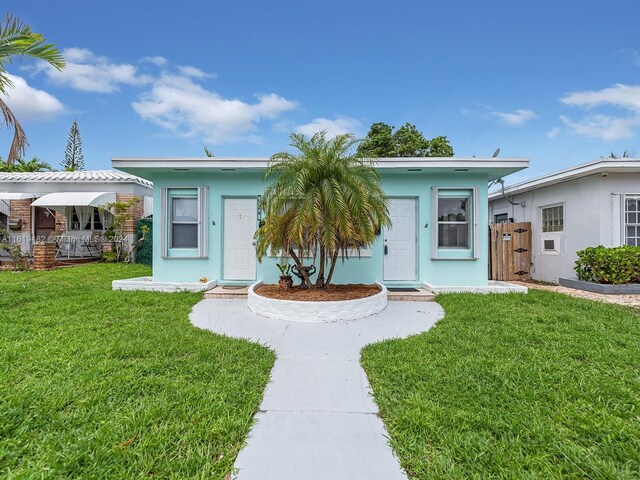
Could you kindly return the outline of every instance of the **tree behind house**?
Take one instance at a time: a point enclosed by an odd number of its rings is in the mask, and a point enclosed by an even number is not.
[[[0,157],[0,172],[40,172],[55,171],[52,166],[47,163],[42,161],[37,157],[34,156],[31,160],[27,161],[17,157],[15,164],[9,164]]]
[[[64,171],[71,171],[84,170],[85,166],[84,161],[84,157],[82,151],[82,142],[77,120],[74,121],[69,132],[65,153],[65,158],[62,165]]]
[[[397,157],[449,157],[455,154],[446,136],[437,136],[430,140],[425,137],[413,124],[407,123],[394,132],[395,127],[386,124],[382,122],[377,122],[372,124],[367,135],[358,147],[358,155],[372,158]]]

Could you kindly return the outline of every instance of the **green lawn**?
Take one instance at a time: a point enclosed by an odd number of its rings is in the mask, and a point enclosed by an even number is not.
[[[221,478],[229,472],[249,430],[275,357],[267,348],[202,331],[189,325],[188,313],[202,295],[111,291],[111,280],[150,274],[145,267],[103,264],[63,269],[52,272],[0,273],[0,476],[11,478]]]
[[[444,295],[437,297],[447,313],[433,330],[416,337],[369,346],[363,351],[362,361],[401,463],[413,479],[518,478],[570,478],[611,479],[640,478],[640,316],[631,310],[547,292],[532,291],[527,295]]]

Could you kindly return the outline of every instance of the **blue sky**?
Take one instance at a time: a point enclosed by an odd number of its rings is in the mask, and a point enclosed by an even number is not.
[[[219,156],[268,156],[287,147],[287,135],[294,130],[309,133],[323,127],[332,132],[350,131],[362,137],[372,122],[381,121],[397,126],[412,122],[427,136],[448,135],[457,155],[489,156],[499,146],[503,156],[522,156],[532,159],[529,170],[508,180],[513,181],[628,150],[640,155],[640,38],[637,25],[640,1],[402,1],[248,2],[113,0],[106,2],[4,0],[3,9],[19,16],[63,50],[69,66],[60,74],[31,61],[9,65],[16,87],[7,100],[24,125],[32,145],[27,157],[35,155],[59,168],[63,156],[67,133],[75,117],[79,121],[87,169],[109,168],[111,156],[202,156],[205,143]],[[5,156],[11,138],[4,127],[0,132],[0,155]]]

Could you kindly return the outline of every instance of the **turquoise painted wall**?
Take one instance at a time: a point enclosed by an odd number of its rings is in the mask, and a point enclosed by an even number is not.
[[[432,174],[428,172],[405,172],[401,173],[383,173],[382,182],[388,197],[417,198],[417,235],[418,239],[417,278],[416,285],[425,282],[435,285],[478,286],[487,284],[488,248],[488,224],[487,175],[458,172],[454,174]],[[228,197],[255,197],[263,192],[262,172],[193,172],[173,171],[153,175],[154,189],[154,214],[153,231],[154,239],[159,239],[161,234],[161,208],[160,189],[164,187],[193,187],[207,185],[209,189],[209,218],[206,225],[209,230],[209,259],[161,259],[160,241],[154,241],[153,264],[153,279],[159,281],[197,282],[201,277],[222,282],[223,263],[223,198]],[[431,186],[462,188],[478,187],[479,220],[478,224],[479,246],[478,259],[431,260],[431,229],[435,227],[431,212]],[[383,280],[383,240],[381,235],[372,247],[370,257],[352,258],[345,261],[338,260],[334,277],[336,283],[370,283]],[[265,258],[257,266],[257,279],[270,283],[276,283],[279,273],[275,265],[277,258]]]

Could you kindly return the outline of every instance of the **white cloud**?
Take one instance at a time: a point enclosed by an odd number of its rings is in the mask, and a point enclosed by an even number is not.
[[[347,117],[339,117],[333,120],[321,117],[313,119],[310,123],[297,126],[295,130],[297,132],[310,136],[322,130],[326,130],[327,134],[327,137],[332,138],[340,134],[359,132],[362,126],[358,120]]]
[[[576,134],[611,141],[634,137],[636,129],[640,127],[640,85],[632,85],[616,84],[611,87],[596,91],[571,92],[559,100],[564,104],[590,110],[600,107],[613,107],[626,111],[627,115],[596,114],[586,115],[576,121],[561,115],[560,120]]]
[[[565,97],[561,98],[561,102],[573,106],[577,106],[588,110],[600,106],[609,105],[640,112],[640,85],[632,85],[616,84],[611,87],[596,91],[588,91],[568,93]]]
[[[590,115],[584,117],[577,122],[573,121],[565,116],[559,116],[560,120],[575,134],[595,138],[599,138],[606,141],[614,141],[634,137],[634,132],[636,128],[640,127],[640,116],[630,117],[617,117],[606,115]]]
[[[178,70],[181,75],[188,77],[200,79],[211,78],[215,78],[218,76],[214,73],[207,73],[203,71],[196,67],[190,66],[178,66]]]
[[[503,112],[495,111],[489,112],[493,115],[497,117],[505,124],[511,126],[517,127],[524,126],[526,122],[538,116],[533,111],[524,109],[518,109],[512,112]]]
[[[140,59],[140,62],[152,63],[153,64],[160,67],[165,65],[169,62],[168,61],[165,57],[159,56],[147,56]]]
[[[257,95],[257,102],[251,103],[236,99],[226,98],[214,91],[207,90],[186,76],[164,74],[154,81],[150,90],[141,94],[138,101],[132,103],[133,109],[143,118],[177,135],[192,138],[200,138],[204,141],[215,144],[242,140],[256,142],[260,138],[251,133],[261,121],[275,119],[285,112],[296,108],[296,103],[273,93]]]
[[[552,129],[545,133],[546,136],[551,139],[555,138],[560,132],[561,134],[561,129],[557,127],[553,127]]]
[[[27,82],[21,77],[8,74],[8,76],[14,86],[7,89],[7,94],[0,94],[0,95],[20,121],[26,120],[28,121],[49,120],[63,113],[65,109],[62,103],[54,96],[42,90],[29,86]]]
[[[36,74],[42,72],[55,84],[87,92],[108,93],[119,91],[121,86],[126,85],[144,89],[130,105],[140,117],[153,123],[175,135],[187,138],[196,138],[212,144],[237,141],[258,142],[262,140],[256,131],[259,122],[279,120],[283,113],[297,108],[297,104],[274,93],[256,95],[254,102],[224,97],[217,92],[200,85],[199,81],[215,78],[216,74],[206,72],[194,66],[187,65],[173,66],[166,58],[159,56],[142,57],[138,62],[159,67],[153,74],[142,74],[135,65],[127,63],[117,63],[107,57],[97,55],[85,48],[68,48],[63,51],[67,67],[60,72],[42,61],[29,69]]]
[[[62,51],[67,66],[60,72],[49,64],[43,61],[39,62],[35,68],[37,72],[44,71],[54,83],[70,87],[81,91],[107,93],[118,91],[120,85],[141,85],[148,84],[151,80],[150,76],[139,74],[135,65],[124,63],[119,64],[113,62],[107,57],[94,55],[90,50],[82,48],[67,48]]]

